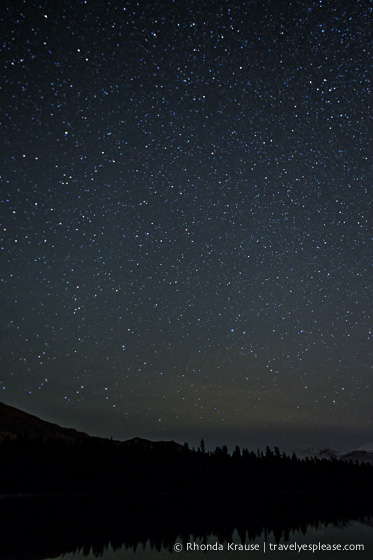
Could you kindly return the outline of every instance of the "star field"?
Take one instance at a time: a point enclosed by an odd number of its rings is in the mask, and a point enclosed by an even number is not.
[[[372,428],[370,300],[371,183],[369,117],[371,63],[369,18],[372,7],[366,1],[197,1],[39,2],[5,0],[1,16],[1,69],[3,153],[1,167],[2,328],[0,388],[2,400],[63,424],[104,436],[201,437],[213,433],[248,434],[256,430],[288,434],[293,430],[328,431],[362,439]]]

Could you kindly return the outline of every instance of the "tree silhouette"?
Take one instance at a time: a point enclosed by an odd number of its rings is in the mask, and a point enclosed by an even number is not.
[[[201,439],[200,446],[200,448],[203,455],[205,452],[205,444],[204,439]]]

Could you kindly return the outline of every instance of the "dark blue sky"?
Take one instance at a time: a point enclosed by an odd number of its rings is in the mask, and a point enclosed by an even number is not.
[[[369,19],[371,8],[368,1],[217,1],[39,2],[4,0],[1,16],[2,156],[1,166],[2,272],[1,400],[53,421],[103,436],[169,438],[244,445],[308,443],[345,446],[365,443],[372,431],[372,406],[370,342],[371,169],[368,128],[371,64]]]

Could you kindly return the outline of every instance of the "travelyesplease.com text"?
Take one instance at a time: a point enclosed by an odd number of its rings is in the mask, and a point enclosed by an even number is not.
[[[328,551],[364,551],[364,544],[356,544],[322,543],[305,543],[301,544],[296,542],[292,543],[243,543],[221,543],[217,542],[213,543],[205,543],[189,542],[184,545],[180,543],[175,543],[174,548],[175,552],[187,551],[191,552],[198,551],[204,552],[213,551],[242,551],[251,552],[258,551],[269,552],[278,551],[299,553],[305,551],[313,552]]]

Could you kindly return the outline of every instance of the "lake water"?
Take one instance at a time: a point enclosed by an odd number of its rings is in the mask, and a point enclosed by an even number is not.
[[[132,496],[115,497],[101,496],[65,496],[4,498],[0,500],[0,560],[94,560],[98,558],[105,560],[196,560],[259,559],[288,560],[292,558],[326,560],[373,560],[373,505],[368,495],[363,498],[341,494],[328,496],[294,495],[266,495],[229,498],[207,496]]]
[[[103,549],[87,548],[76,552],[48,558],[50,560],[95,560],[99,557],[103,560],[158,560],[162,559],[179,560],[221,560],[232,559],[241,560],[250,558],[279,560],[298,559],[332,560],[337,559],[344,560],[373,559],[373,517],[367,517],[363,522],[351,521],[339,526],[334,524],[321,525],[317,528],[309,525],[302,530],[291,531],[280,538],[274,536],[273,532],[267,534],[263,531],[262,535],[252,539],[248,538],[248,531],[245,537],[241,531],[241,537],[235,529],[228,539],[222,539],[212,534],[206,539],[202,540],[191,535],[186,538],[177,538],[174,543],[170,543],[166,546],[154,546],[149,540],[132,547],[119,546],[114,549],[111,543]],[[330,550],[338,545],[342,550]],[[363,545],[363,550],[359,550],[356,545]],[[355,550],[343,550],[346,547],[353,548]],[[242,550],[244,542],[247,550]]]

